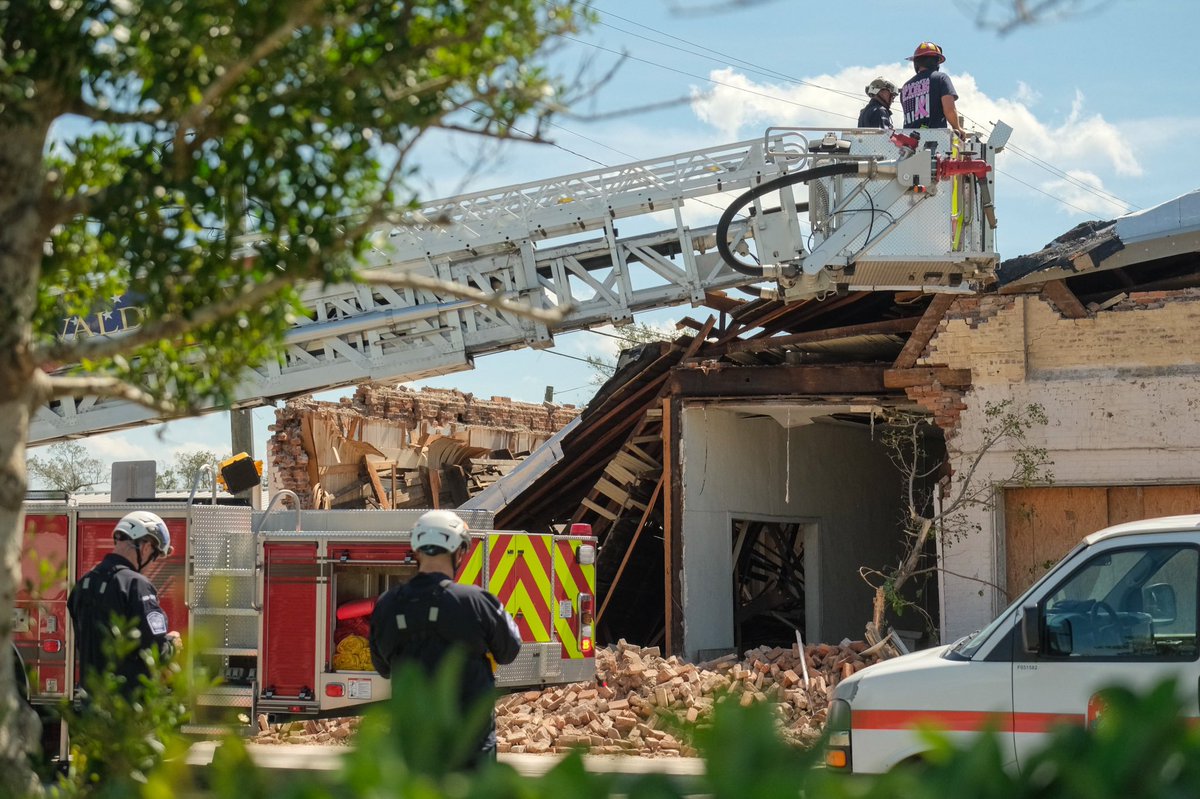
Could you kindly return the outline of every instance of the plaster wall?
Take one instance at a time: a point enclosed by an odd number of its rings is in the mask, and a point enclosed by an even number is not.
[[[734,646],[732,576],[732,520],[736,518],[768,518],[812,522],[817,526],[817,574],[805,573],[810,583],[809,597],[819,593],[816,629],[806,632],[810,640],[838,641],[845,637],[860,638],[866,621],[870,618],[871,590],[858,575],[860,565],[881,565],[895,559],[900,480],[883,447],[871,439],[869,429],[820,422],[786,429],[770,417],[750,417],[704,405],[683,408],[681,451],[683,494],[682,533],[682,592],[685,654],[693,658],[698,650],[728,648]]]
[[[1135,294],[1124,303],[1085,319],[1064,319],[1051,304],[1035,295],[976,298],[965,307],[951,310],[920,362],[972,369],[973,383],[956,431],[947,442],[960,472],[979,448],[987,404],[1011,399],[1018,406],[1039,402],[1049,417],[1048,425],[1038,431],[1034,443],[1047,448],[1051,460],[1054,486],[1200,483],[1200,294],[1188,291]],[[963,577],[944,575],[941,587],[943,640],[949,640],[984,626],[1008,603],[1002,591],[1005,572],[1003,519],[997,511],[975,510],[970,521],[980,525],[979,533],[943,547],[945,567]],[[1012,474],[1013,451],[996,447],[980,462],[979,477],[994,484],[999,491]]]

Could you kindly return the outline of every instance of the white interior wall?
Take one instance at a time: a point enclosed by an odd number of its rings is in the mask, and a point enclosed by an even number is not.
[[[685,406],[682,421],[682,594],[685,654],[694,657],[698,650],[733,647],[732,545],[731,524],[733,518],[769,518],[814,522],[817,526],[819,566],[816,582],[822,590],[817,635],[824,641],[839,641],[844,637],[859,638],[870,615],[871,591],[858,575],[859,566],[884,564],[895,559],[900,488],[899,474],[867,428],[819,422],[791,428],[790,435],[774,418],[745,416],[713,405]]]

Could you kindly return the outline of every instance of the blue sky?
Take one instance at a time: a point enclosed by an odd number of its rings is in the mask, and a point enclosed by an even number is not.
[[[549,129],[555,145],[506,144],[479,171],[467,172],[481,146],[480,140],[446,135],[430,137],[416,153],[428,198],[534,180],[759,136],[770,125],[830,127],[850,125],[866,99],[861,90],[877,74],[900,84],[912,71],[905,58],[922,39],[942,45],[968,127],[985,131],[998,118],[1015,127],[1011,149],[999,157],[997,182],[998,246],[1004,258],[1033,251],[1079,222],[1147,208],[1200,187],[1200,154],[1195,145],[1200,114],[1193,101],[1194,33],[1200,25],[1200,4],[1190,0],[1120,0],[1074,3],[1094,10],[1000,35],[975,23],[976,2],[905,4],[874,2],[810,3],[703,0],[595,0],[601,23],[579,40],[563,41],[554,58],[569,73],[584,64],[596,78],[617,64],[615,75]],[[559,401],[583,404],[591,395],[591,370],[575,358],[613,353],[613,339],[583,331],[558,337],[553,351],[519,351],[480,358],[474,370],[416,383],[540,403],[546,386],[554,385]],[[217,415],[88,439],[84,443],[102,459],[151,458],[169,462],[175,451],[198,448],[228,450],[228,415]],[[638,319],[669,329],[683,315],[707,316],[707,310],[684,307],[645,314]],[[255,410],[257,456],[262,457],[273,410]],[[632,110],[666,103],[658,110]]]

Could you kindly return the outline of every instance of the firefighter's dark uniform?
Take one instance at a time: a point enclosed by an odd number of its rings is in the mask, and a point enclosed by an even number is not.
[[[450,650],[460,648],[466,656],[461,677],[461,706],[464,710],[472,707],[476,701],[493,690],[495,683],[488,654],[499,664],[509,664],[517,658],[521,643],[517,628],[496,597],[479,587],[454,583],[448,575],[436,573],[420,573],[405,584],[391,589],[378,600],[371,619],[370,650],[374,668],[387,679],[402,662],[419,662],[429,674],[435,671]],[[496,744],[494,712],[480,747],[481,756],[494,754]]]
[[[84,681],[90,672],[106,672],[111,666],[104,644],[113,637],[111,631],[114,618],[136,623],[140,636],[140,647],[115,664],[114,672],[123,682],[123,690],[127,695],[140,685],[140,677],[149,673],[142,653],[155,645],[165,657],[171,654],[171,645],[167,637],[168,619],[158,601],[156,589],[146,577],[137,571],[128,559],[111,552],[93,569],[82,577],[69,596],[68,605],[75,636],[75,645]]]

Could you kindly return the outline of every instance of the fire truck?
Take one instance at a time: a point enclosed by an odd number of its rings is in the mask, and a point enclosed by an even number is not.
[[[351,510],[317,511],[279,507],[285,498],[297,503],[294,493],[279,491],[266,510],[200,502],[88,503],[40,501],[27,502],[22,587],[16,601],[14,641],[25,666],[32,674],[30,700],[47,708],[73,695],[78,679],[66,602],[69,587],[113,548],[112,529],[124,513],[148,509],[165,519],[177,551],[145,569],[173,626],[186,635],[188,658],[221,678],[219,686],[197,698],[196,718],[228,716],[229,708],[252,717],[262,713],[277,718],[351,714],[363,706],[389,697],[389,682],[374,671],[366,644],[374,598],[417,573],[409,533],[421,510]],[[562,535],[493,530],[489,511],[461,511],[471,531],[471,542],[455,580],[494,592],[517,622],[523,643],[517,661],[497,668],[497,685],[509,688],[588,680],[594,677],[595,540],[585,524]]]

